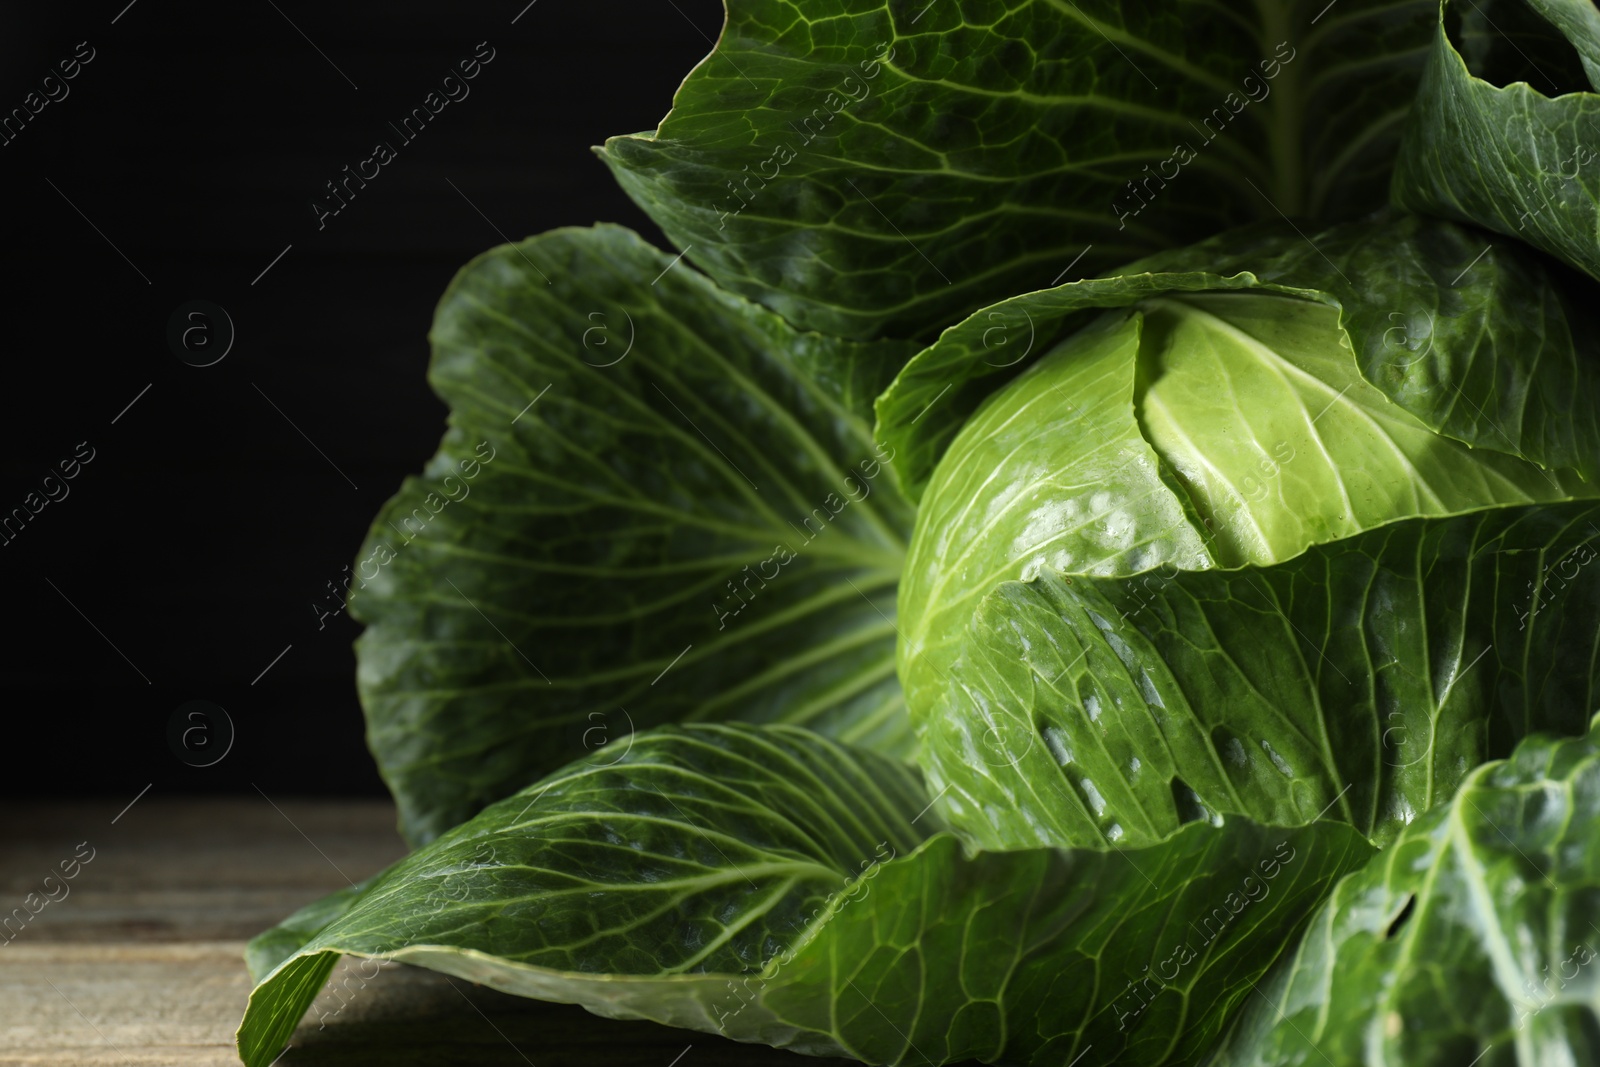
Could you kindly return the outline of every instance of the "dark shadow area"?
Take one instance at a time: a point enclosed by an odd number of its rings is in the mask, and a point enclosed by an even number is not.
[[[425,383],[433,304],[461,265],[494,245],[556,227],[614,220],[665,244],[589,149],[607,136],[653,128],[722,25],[719,1],[306,5],[284,1],[223,9],[193,2],[10,6],[0,17],[0,115],[21,107],[0,142],[0,184],[11,207],[0,222],[12,368],[0,484],[0,587],[13,626],[0,672],[8,752],[29,754],[4,777],[5,793],[125,797],[154,782],[157,793],[281,791],[381,796],[354,690],[356,625],[342,613],[341,583],[380,504],[433,454],[446,412]],[[179,762],[167,744],[168,717],[195,698],[223,707],[236,733],[228,756],[205,768]],[[201,329],[226,356],[204,368],[180,360],[168,338],[172,322]],[[228,324],[173,315],[196,299],[223,310]],[[382,142],[395,152],[370,180],[350,182]],[[345,205],[331,214],[333,182]]]

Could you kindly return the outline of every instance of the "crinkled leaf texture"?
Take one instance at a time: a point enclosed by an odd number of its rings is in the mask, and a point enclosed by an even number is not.
[[[1147,5],[1101,0],[963,0],[729,0],[727,24],[713,52],[686,79],[658,131],[609,139],[600,151],[623,187],[689,257],[724,285],[772,307],[799,325],[845,336],[928,336],[983,304],[1070,277],[1092,275],[1152,250],[1193,241],[1228,227],[1287,214],[1333,220],[1363,213],[1383,204],[1396,144],[1423,65],[1434,13],[1417,0],[1346,0],[1322,19],[1313,5],[1278,0],[1235,6],[1192,0]]]
[[[943,453],[980,402],[1104,308],[1124,307],[1166,294],[1259,289],[1337,306],[1360,375],[1396,405],[1439,433],[1472,446],[1516,455],[1546,468],[1573,467],[1592,480],[1600,478],[1600,364],[1588,354],[1600,347],[1600,329],[1589,290],[1516,243],[1494,242],[1469,227],[1405,214],[1334,227],[1306,238],[1288,226],[1252,226],[1131,264],[1108,276],[1017,295],[971,315],[913,358],[877,402],[877,438],[894,451],[894,469],[909,496],[919,501]]]
[[[1373,851],[1351,827],[1333,822],[1283,831],[1237,819],[1187,826],[1162,844],[1130,851],[1040,849],[972,853],[936,823],[914,771],[796,727],[724,724],[670,727],[640,735],[623,755],[597,754],[494,806],[382,873],[314,937],[282,936],[260,964],[300,942],[256,987],[238,1037],[247,1067],[266,1067],[287,1040],[340,954],[400,960],[540,999],[578,1003],[603,1016],[647,1019],[817,1054],[843,1054],[872,1063],[941,1064],[970,1059],[1047,1067],[1090,1052],[1127,1064],[1185,1063],[1204,1053],[1335,880],[1364,863]]]
[[[1435,272],[1467,252],[1460,226],[1413,223],[1399,240],[1382,224],[1353,225],[1330,237],[1354,282],[1339,279],[1337,260],[1285,250],[1280,238],[1262,242],[1285,257],[1311,256],[1328,291],[1262,284],[1255,275],[1145,273],[1071,286],[1029,298],[1055,314],[1089,299],[1141,299],[1075,332],[984,400],[946,449],[923,496],[901,585],[898,661],[914,723],[931,722],[962,632],[981,598],[1001,582],[1047,574],[1124,577],[1166,567],[1189,570],[1271,564],[1390,522],[1597,496],[1600,489],[1600,366],[1569,324],[1589,321],[1535,266],[1514,257],[1470,270],[1483,272],[1432,332],[1432,350],[1373,352],[1340,323],[1379,320],[1373,306],[1394,299],[1390,274],[1361,270],[1379,249],[1410,251]],[[880,403],[880,429],[908,409],[898,391],[931,356],[957,376],[971,367],[972,350],[952,332],[911,364]],[[1532,297],[1525,305],[1504,305],[1494,289],[1502,276]],[[916,418],[911,437],[887,433],[898,455],[917,452]],[[1568,460],[1572,466],[1548,470],[1531,458]],[[1586,400],[1571,417],[1574,384]]]
[[[1419,88],[1396,167],[1392,193],[1395,203],[1412,210],[1472,222],[1543,250],[1600,280],[1600,91],[1600,14],[1592,0],[1525,0],[1535,14],[1531,19],[1521,0],[1464,3],[1442,2],[1427,72]]]
[[[443,297],[433,325],[430,382],[450,407],[449,431],[423,476],[408,480],[375,521],[357,567],[351,612],[369,627],[358,642],[359,681],[371,748],[399,806],[403,832],[413,843],[424,842],[587,750],[620,743],[632,730],[683,719],[790,721],[903,755],[911,742],[893,669],[894,598],[910,517],[871,439],[864,412],[909,351],[897,342],[855,343],[796,332],[771,312],[729,294],[620,227],[555,232],[490,251],[463,268]]]
[[[1296,951],[1280,963],[1209,1064],[1213,1067],[1398,1064],[1431,1067],[1591,1064],[1600,1061],[1600,906],[1600,853],[1595,834],[1600,818],[1600,730],[1599,724],[1587,736],[1562,740],[1537,735],[1524,741],[1508,760],[1477,767],[1451,801],[1424,815],[1362,869],[1343,880],[1316,916]]]
[[[1339,818],[1386,846],[1418,815],[1451,796],[1470,771],[1536,730],[1579,734],[1600,702],[1600,506],[1571,504],[1499,509],[1446,519],[1406,521],[1315,548],[1274,567],[1186,573],[1173,568],[1125,579],[1043,577],[1001,584],[982,601],[946,674],[948,687],[921,727],[922,763],[946,821],[987,848],[1049,843],[1138,845],[1161,840],[1186,822],[1238,815],[1279,826]]]

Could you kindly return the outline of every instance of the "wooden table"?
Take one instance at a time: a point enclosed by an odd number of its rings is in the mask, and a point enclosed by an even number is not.
[[[241,956],[245,940],[310,900],[375,872],[403,854],[391,804],[366,801],[296,801],[279,798],[169,800],[147,795],[119,815],[120,802],[6,804],[0,812],[0,918],[44,890],[44,879],[77,852],[93,857],[54,901],[40,909],[0,950],[0,1067],[237,1067],[233,1036],[251,986]],[[338,1001],[313,1007],[278,1067],[413,1065],[703,1067],[740,1064],[794,1067],[844,1065],[653,1025],[600,1019],[576,1007],[522,1000],[422,969],[387,967],[337,1013]]]

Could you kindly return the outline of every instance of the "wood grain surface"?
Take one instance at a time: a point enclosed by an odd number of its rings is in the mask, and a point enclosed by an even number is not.
[[[306,902],[379,870],[403,854],[391,804],[367,801],[307,801],[265,797],[169,800],[146,795],[121,814],[121,803],[7,804],[0,817],[0,919],[22,909],[0,941],[0,1067],[231,1067],[238,1063],[232,1038],[251,986],[241,957],[245,940]],[[482,1065],[486,1067],[719,1067],[737,1064],[823,1067],[844,1061],[819,1060],[653,1025],[600,1019],[576,1007],[523,1000],[424,970],[393,964],[342,1001],[326,991],[307,1016],[278,1067]],[[45,878],[92,849],[92,857],[65,886]],[[47,887],[58,898],[40,907]]]

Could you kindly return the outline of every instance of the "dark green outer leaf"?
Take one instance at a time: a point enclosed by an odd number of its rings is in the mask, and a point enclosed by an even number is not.
[[[774,308],[799,325],[847,336],[927,336],[977,307],[1064,276],[1090,276],[1138,255],[1282,212],[1324,218],[1350,217],[1381,205],[1401,125],[1422,68],[1433,13],[1428,0],[1348,0],[1319,20],[1313,6],[1280,0],[1237,6],[1187,0],[1164,4],[1119,4],[1109,0],[962,0],[729,0],[727,24],[714,52],[689,75],[657,132],[611,138],[600,152],[624,188],[688,256],[726,286]]]
[[[589,748],[624,745],[632,730],[684,718],[800,721],[845,738],[904,753],[911,743],[892,666],[894,595],[910,514],[881,467],[860,411],[906,352],[898,343],[857,344],[795,332],[774,314],[732,296],[621,228],[559,231],[489,252],[463,269],[441,301],[433,329],[432,386],[451,405],[450,428],[423,476],[408,481],[375,521],[357,567],[352,613],[369,627],[359,642],[359,682],[372,750],[400,806],[403,831],[413,843],[428,839]]]
[[[1581,733],[1600,696],[1600,507],[1572,504],[1505,509],[1448,519],[1406,521],[1317,548],[1275,567],[1193,573],[1158,571],[1124,580],[1042,578],[1000,585],[977,610],[950,676],[946,697],[922,722],[922,764],[950,825],[989,849],[1112,841],[1134,846],[1162,839],[1186,821],[1238,814],[1267,824],[1299,825],[1320,817],[1348,821],[1381,846],[1393,840],[1416,815],[1449,798],[1469,771],[1536,730]]]
[[[1265,226],[1236,231],[1129,265],[1113,277],[1087,280],[1014,297],[974,314],[915,357],[877,401],[877,439],[895,450],[895,472],[913,499],[919,499],[947,446],[984,398],[1084,322],[1093,309],[1127,306],[1163,293],[1260,288],[1338,306],[1362,376],[1426,426],[1470,445],[1515,455],[1548,468],[1573,467],[1593,482],[1600,474],[1600,328],[1589,298],[1527,250],[1454,224],[1401,216],[1339,226],[1307,237],[1287,227]]]
[[[1426,815],[1361,870],[1347,877],[1319,911],[1298,949],[1280,963],[1210,1063],[1215,1067],[1397,1064],[1430,1067],[1590,1064],[1600,1059],[1600,868],[1595,829],[1600,816],[1600,732],[1561,742],[1539,736],[1524,741],[1507,761],[1478,767],[1452,802]]]
[[[914,771],[895,761],[837,745],[812,732],[791,727],[701,725],[644,732],[620,755],[601,751],[490,807],[374,878],[363,895],[321,902],[336,917],[309,941],[304,941],[257,990],[240,1033],[241,1055],[253,1067],[272,1059],[320,986],[333,950],[414,962],[542,999],[588,1002],[604,1013],[626,1015],[632,987],[664,1006],[649,1016],[680,1025],[679,1009],[696,1013],[704,1029],[708,1005],[729,1001],[727,977],[759,969],[766,957],[861,872],[893,852],[908,853],[939,826],[935,815],[916,819],[927,800]]]
[[[258,935],[247,944],[245,954],[246,965],[253,981],[258,982],[285,960],[293,956],[322,929],[342,915],[360,899],[372,882],[370,878],[360,883],[346,887],[297,910],[277,925]]]
[[[1420,88],[1395,171],[1392,195],[1395,203],[1413,210],[1473,222],[1542,249],[1594,278],[1600,278],[1600,94],[1585,91],[1556,95],[1558,84],[1535,72],[1535,84],[1520,82],[1499,86],[1474,76],[1446,33],[1444,4],[1434,36],[1433,55]],[[1535,7],[1556,23],[1578,50],[1593,86],[1600,89],[1600,17],[1591,0],[1533,0]]]
[[[1192,825],[1159,846],[1132,852],[1033,850],[971,854],[938,827],[912,771],[795,728],[722,725],[654,730],[612,766],[592,757],[495,806],[394,866],[255,990],[238,1039],[247,1066],[264,1067],[279,1051],[340,953],[412,962],[522,995],[579,1003],[602,1015],[648,1019],[816,1053],[841,1053],[875,1063],[949,1063],[973,1058],[1043,1067],[1089,1053],[1130,1064],[1188,1062],[1215,1041],[1228,1018],[1334,880],[1372,855],[1356,833],[1336,823],[1280,831],[1233,819],[1223,826]]]
[[[1082,1057],[1122,1065],[1188,1064],[1214,1045],[1225,1023],[1282,948],[1292,944],[1307,913],[1334,878],[1365,861],[1371,850],[1350,828],[1328,823],[1284,831],[1234,819],[1223,826],[1190,825],[1159,845],[1128,851],[1033,849],[965,854],[957,838],[942,833],[907,859],[885,865],[872,887],[872,907],[839,908],[832,921],[775,976],[780,980],[761,1000],[781,1020],[808,1032],[837,1034],[841,1050],[871,1063],[920,1064],[966,1061],[1057,1067]],[[797,1044],[798,1051],[827,1051],[828,1043]]]

